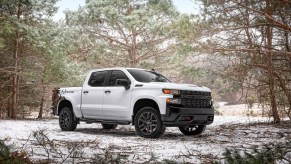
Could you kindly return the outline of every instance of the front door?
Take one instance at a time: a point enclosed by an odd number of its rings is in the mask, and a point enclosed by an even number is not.
[[[123,71],[119,70],[113,70],[111,73],[108,86],[104,87],[104,94],[103,109],[103,113],[105,118],[111,120],[124,120],[129,121],[131,118],[129,110],[130,108],[130,104],[132,92],[131,88],[127,90],[126,90],[124,86],[117,85],[116,81],[118,80],[116,79],[125,79],[129,81],[130,82],[129,78],[127,76]]]
[[[103,117],[103,113],[102,111],[103,105],[104,87],[106,83],[106,79],[108,76],[109,71],[97,71],[92,73],[88,81],[88,83],[83,85],[83,89],[81,94],[82,102],[81,108],[84,118],[98,119],[102,119]]]

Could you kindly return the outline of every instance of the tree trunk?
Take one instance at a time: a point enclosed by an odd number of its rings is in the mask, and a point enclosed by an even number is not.
[[[130,53],[131,51],[131,67],[136,67],[137,63],[136,57],[137,59],[137,55],[136,51],[137,53],[136,48],[136,37],[135,30],[132,29],[132,45]]]
[[[43,116],[43,111],[44,99],[45,91],[45,87],[43,83],[43,77],[42,80],[42,87],[43,85],[42,90],[42,94],[41,98],[40,105],[39,113],[37,118],[42,118]]]
[[[11,99],[8,99],[8,105],[6,111],[7,109],[7,118],[10,118],[11,116]]]
[[[272,56],[273,56],[271,51],[272,49],[272,29],[270,25],[271,24],[270,20],[266,17],[266,20],[268,20],[269,24],[267,27],[266,31],[267,39],[267,44],[268,50],[270,50],[267,55],[268,65],[268,71],[269,85],[270,95],[270,99],[272,114],[274,121],[274,123],[280,123],[280,118],[278,112],[276,99],[275,90],[275,85],[273,67]],[[266,13],[271,16],[270,4],[270,0],[266,0]]]
[[[134,48],[133,48],[129,51],[130,53],[130,67],[132,68],[136,67],[136,57]]]
[[[12,98],[12,105],[11,118],[14,119],[16,118],[18,103],[18,98],[19,82],[19,73],[18,75],[19,70],[18,69],[19,65],[18,60],[19,44],[19,34],[17,31],[16,35],[16,39],[14,45],[14,57],[13,55],[14,63],[14,70],[13,81]]]
[[[10,117],[13,119],[15,119],[17,116],[18,105],[19,87],[19,61],[18,63],[19,57],[19,47],[20,35],[19,31],[16,31],[15,37],[14,48],[13,61],[14,59],[14,73],[13,77],[12,92],[12,105]],[[17,18],[19,21],[21,14],[22,16],[22,5],[20,0],[18,4]]]

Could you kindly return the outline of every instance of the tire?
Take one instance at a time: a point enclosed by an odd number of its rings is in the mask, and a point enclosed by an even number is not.
[[[103,129],[117,129],[115,128],[119,125],[115,124],[103,124],[102,122],[101,126],[102,124]]]
[[[158,138],[161,136],[162,136],[166,129],[166,126],[164,126],[161,120],[160,114],[159,114],[158,110],[152,107],[144,107],[140,109],[135,116],[134,121],[135,129],[139,136],[147,138]]]
[[[74,131],[76,129],[78,122],[77,120],[76,122],[73,111],[69,108],[67,107],[63,107],[65,108],[62,108],[60,113],[59,116],[59,125],[61,129],[61,130],[66,131]]]
[[[185,135],[198,135],[204,132],[206,128],[206,125],[195,125],[193,126],[189,126],[179,127],[179,130]]]

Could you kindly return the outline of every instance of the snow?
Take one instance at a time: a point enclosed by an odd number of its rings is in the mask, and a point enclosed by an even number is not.
[[[126,156],[126,161],[131,162],[144,162],[150,160],[153,154],[158,162],[167,159],[183,162],[192,162],[199,163],[210,162],[213,158],[218,159],[222,158],[222,154],[226,148],[250,148],[254,146],[259,146],[269,142],[284,140],[284,135],[290,135],[290,129],[282,129],[275,127],[270,128],[266,125],[260,124],[255,126],[247,125],[246,123],[266,122],[271,121],[267,118],[257,117],[227,116],[216,116],[213,124],[209,125],[206,130],[202,135],[194,136],[185,136],[176,127],[168,127],[166,131],[162,137],[158,139],[150,139],[139,137],[136,133],[133,126],[128,125],[124,126],[119,125],[116,130],[103,130],[100,124],[95,123],[91,124],[82,123],[78,125],[77,130],[73,132],[65,132],[60,130],[57,119],[33,121],[31,120],[0,120],[0,140],[3,140],[10,145],[16,150],[22,149],[28,152],[32,159],[47,159],[46,149],[37,142],[35,137],[33,137],[33,132],[43,131],[49,139],[47,142],[55,143],[52,145],[45,145],[51,150],[56,144],[64,156],[68,155],[70,149],[68,145],[72,144],[72,142],[78,142],[78,151],[82,152],[84,157],[91,157],[95,154],[99,154],[108,150],[114,153],[118,153]],[[54,160],[59,162],[63,160],[58,156],[58,153],[51,153]],[[68,161],[73,160],[73,158],[69,158]]]
[[[230,116],[262,116],[264,112],[264,115],[268,114],[265,112],[269,110],[264,109],[260,104],[256,103],[254,103],[252,108],[249,108],[247,104],[243,104],[227,105],[227,102],[218,102],[217,105],[218,109],[217,110],[225,116],[227,115]]]

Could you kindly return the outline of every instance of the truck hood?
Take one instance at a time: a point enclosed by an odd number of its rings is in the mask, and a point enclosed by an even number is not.
[[[156,84],[163,85],[165,88],[170,89],[184,90],[197,91],[210,92],[212,91],[208,88],[203,86],[199,86],[192,84],[185,84],[169,83],[161,83],[153,82],[151,83]]]

